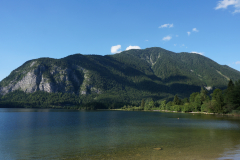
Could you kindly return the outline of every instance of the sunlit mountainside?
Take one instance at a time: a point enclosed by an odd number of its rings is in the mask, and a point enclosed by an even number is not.
[[[153,98],[154,99],[170,99],[176,94],[182,98],[187,97],[194,92],[199,92],[201,87],[211,90],[215,88],[219,88],[223,89],[227,87],[228,82],[231,78],[234,81],[240,79],[240,72],[225,65],[221,65],[206,57],[198,54],[190,53],[176,53],[160,48],[155,47],[153,48],[128,50],[117,54],[101,56],[99,55],[90,55],[74,54],[61,59],[43,58],[35,59],[27,61],[21,66],[11,72],[11,74],[0,82],[0,93],[2,96],[2,101],[22,102],[26,101],[30,102],[32,101],[41,103],[46,101],[47,97],[54,96],[52,104],[56,104],[69,103],[74,104],[94,102],[111,103],[140,103],[141,99]]]

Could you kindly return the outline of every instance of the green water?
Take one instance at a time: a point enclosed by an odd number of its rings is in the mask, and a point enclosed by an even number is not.
[[[3,159],[228,159],[240,159],[240,121],[239,117],[195,114],[172,113],[150,112],[108,111],[94,111],[90,112],[82,111],[58,110],[50,110],[46,109],[42,110],[34,109],[0,109],[0,156]],[[158,151],[156,148],[162,148]]]

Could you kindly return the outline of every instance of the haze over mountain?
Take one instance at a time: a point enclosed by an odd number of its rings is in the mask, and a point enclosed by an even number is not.
[[[225,65],[220,65],[212,60],[199,54],[189,53],[175,53],[161,48],[153,47],[154,48],[128,50],[117,54],[101,56],[99,55],[90,55],[74,54],[61,59],[43,58],[35,59],[27,61],[21,66],[11,72],[11,74],[0,82],[0,95],[7,95],[15,91],[23,91],[26,93],[33,93],[38,91],[42,91],[50,93],[66,93],[83,98],[89,98],[93,101],[106,102],[104,101],[126,102],[139,101],[144,98],[162,99],[172,98],[176,93],[180,98],[188,97],[193,92],[199,92],[202,86],[210,90],[214,88],[226,88],[229,80],[231,79],[234,81],[240,79],[240,72]]]

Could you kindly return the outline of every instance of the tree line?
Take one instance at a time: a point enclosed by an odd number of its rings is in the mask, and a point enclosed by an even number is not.
[[[142,100],[141,105],[139,106],[126,105],[122,107],[122,109],[129,110],[165,110],[169,111],[186,112],[198,112],[217,113],[221,114],[234,113],[240,113],[240,80],[236,81],[234,84],[232,80],[230,80],[227,89],[223,90],[217,88],[210,95],[208,92],[205,88],[202,87],[200,92],[195,92],[191,94],[189,98],[186,98],[182,99],[175,95],[173,101],[168,101],[168,102],[165,100],[153,101],[153,99]]]
[[[98,95],[97,94],[81,95],[66,93],[50,93],[39,91],[32,93],[26,93],[20,90],[8,93],[0,98],[0,107],[5,108],[56,108],[79,109],[88,109],[92,110],[97,109],[114,109],[121,108],[125,110],[164,110],[182,112],[197,112],[220,113],[231,113],[236,112],[240,113],[240,79],[234,83],[230,79],[227,89],[223,90],[219,89],[215,89],[210,95],[205,88],[202,87],[200,92],[195,92],[191,94],[188,98],[181,99],[178,95],[175,95],[174,99],[169,101],[160,99],[161,100],[150,98],[152,96],[147,96],[149,98],[141,100],[140,102],[138,97],[143,97],[147,95],[149,95],[143,91],[139,92],[134,90],[130,90],[131,95],[118,90],[110,92],[106,94],[102,94]]]

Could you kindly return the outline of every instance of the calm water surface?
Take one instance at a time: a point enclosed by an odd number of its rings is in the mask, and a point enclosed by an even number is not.
[[[240,159],[240,119],[235,117],[195,114],[148,112],[109,111],[80,111],[62,110],[40,109],[0,109],[0,155],[1,159],[83,159],[221,159]],[[162,148],[158,151],[156,148]]]

